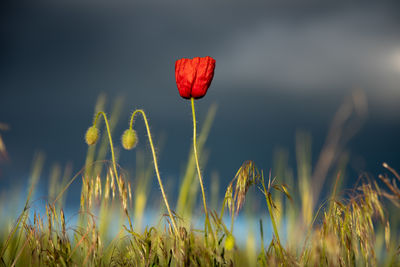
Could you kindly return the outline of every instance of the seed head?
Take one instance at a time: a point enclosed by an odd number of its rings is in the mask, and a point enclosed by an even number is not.
[[[88,145],[92,145],[96,143],[99,137],[99,131],[94,125],[87,130],[85,137],[85,140]]]
[[[135,133],[137,132],[132,129],[129,129],[125,130],[122,136],[122,145],[126,150],[130,150],[134,148],[136,145],[138,141],[137,134]]]

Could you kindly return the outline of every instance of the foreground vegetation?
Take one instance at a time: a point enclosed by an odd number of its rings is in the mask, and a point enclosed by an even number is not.
[[[288,167],[286,153],[277,153],[273,171],[267,171],[258,168],[253,161],[244,161],[227,187],[223,198],[218,202],[218,180],[214,179],[208,197],[202,192],[202,205],[198,205],[197,195],[201,184],[197,179],[201,176],[193,149],[189,155],[186,169],[178,192],[165,191],[159,198],[158,222],[143,227],[153,176],[158,178],[159,186],[164,191],[154,151],[150,160],[139,150],[136,155],[135,179],[116,164],[117,159],[111,144],[112,160],[104,161],[111,143],[108,134],[104,134],[98,145],[89,147],[85,167],[71,179],[67,171],[62,176],[60,168],[54,168],[50,177],[48,199],[42,212],[33,209],[32,205],[44,158],[38,156],[35,161],[28,192],[22,212],[16,219],[7,216],[11,205],[7,195],[1,200],[0,219],[2,226],[0,234],[0,266],[126,266],[254,266],[400,266],[399,225],[400,191],[396,185],[400,180],[398,173],[387,164],[382,164],[387,174],[378,177],[361,179],[353,189],[345,191],[341,189],[345,170],[345,160],[341,157],[334,163],[329,161],[329,169],[333,170],[317,177],[319,182],[315,180],[315,170],[321,170],[320,164],[311,169],[310,138],[307,134],[298,134],[296,152],[297,159],[296,174]],[[80,207],[76,222],[71,223],[64,213],[66,195],[71,184],[82,181]],[[250,229],[243,245],[238,242],[240,236],[235,236],[234,226],[239,215],[257,221],[258,227]],[[212,107],[203,123],[196,148],[199,155],[203,155],[204,147],[215,113],[215,107]],[[118,119],[120,105],[116,104],[106,128],[111,135]],[[257,193],[263,202],[256,214],[252,208]],[[170,209],[168,196],[175,193],[179,196],[175,207]],[[329,193],[318,206],[322,185]],[[101,97],[96,107],[96,115],[103,109],[105,100]],[[212,204],[205,211],[206,201],[211,199]],[[133,141],[126,141],[123,146],[129,148]],[[197,220],[203,222],[201,227],[194,227]],[[205,157],[200,156],[200,164],[205,165]],[[324,155],[323,151],[319,157],[325,164]],[[260,219],[268,214],[268,221]],[[271,231],[271,239],[266,238]],[[322,184],[316,190],[316,184]]]

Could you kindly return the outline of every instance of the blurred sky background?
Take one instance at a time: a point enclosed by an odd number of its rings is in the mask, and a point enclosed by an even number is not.
[[[174,65],[176,60],[183,57],[210,56],[216,59],[215,78],[206,96],[196,102],[200,126],[210,106],[215,102],[219,107],[206,146],[210,154],[205,170],[205,180],[209,183],[212,172],[217,172],[224,189],[244,160],[253,159],[260,168],[267,170],[273,167],[274,151],[280,148],[288,150],[291,166],[295,167],[295,136],[297,130],[307,130],[312,136],[312,159],[316,161],[335,113],[343,102],[356,88],[364,91],[368,104],[368,114],[362,128],[347,144],[350,158],[346,180],[351,185],[362,171],[375,175],[383,171],[381,164],[385,161],[400,170],[400,5],[396,1],[170,1],[2,1],[0,10],[0,121],[9,125],[10,130],[0,132],[8,151],[9,159],[0,163],[0,190],[26,185],[35,151],[44,151],[46,155],[45,176],[52,164],[72,162],[74,174],[83,167],[87,149],[83,135],[92,122],[94,105],[99,94],[104,91],[110,104],[119,96],[124,99],[122,114],[114,135],[117,147],[122,131],[127,127],[130,114],[135,108],[143,108],[147,113],[156,142],[164,135],[165,143],[159,151],[160,170],[164,180],[171,185],[178,183],[186,162],[192,139],[192,127],[190,101],[180,98],[175,82]],[[149,151],[142,121],[140,118],[136,127],[141,135],[139,149]],[[135,153],[122,152],[120,162],[127,170],[135,160]],[[73,186],[80,189],[80,182]]]

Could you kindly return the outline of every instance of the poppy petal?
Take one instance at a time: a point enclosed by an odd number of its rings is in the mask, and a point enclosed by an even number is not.
[[[214,75],[215,64],[215,60],[209,56],[203,58],[197,57],[190,59],[183,58],[176,61],[175,66],[175,76],[178,89],[181,97],[188,99],[192,97],[196,99],[203,97],[206,93],[210,85]]]

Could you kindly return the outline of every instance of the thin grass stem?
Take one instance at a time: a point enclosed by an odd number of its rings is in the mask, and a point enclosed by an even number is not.
[[[272,208],[272,204],[271,195],[270,193],[265,186],[264,178],[262,175],[262,184],[268,208],[269,213],[271,218],[271,220],[273,227],[274,233],[276,237],[278,244],[281,256],[283,257],[284,256],[283,252],[283,248],[282,248],[276,223]]]

